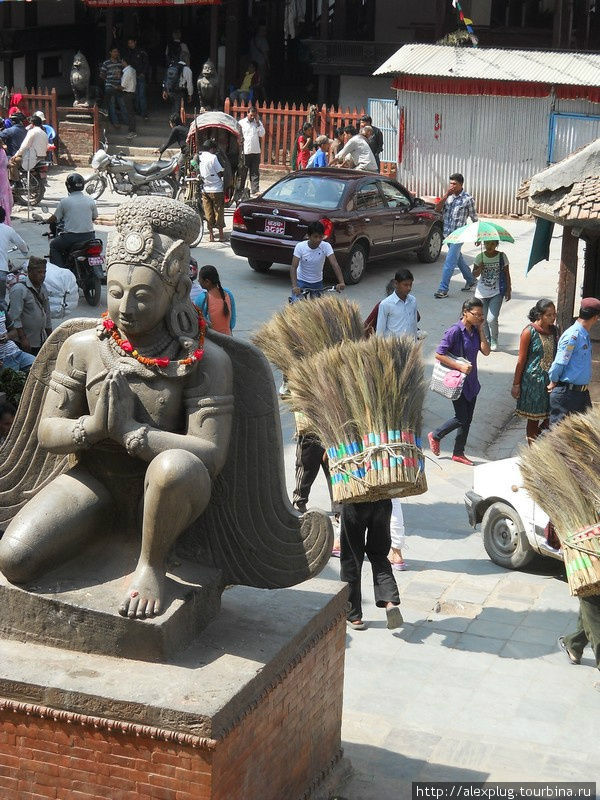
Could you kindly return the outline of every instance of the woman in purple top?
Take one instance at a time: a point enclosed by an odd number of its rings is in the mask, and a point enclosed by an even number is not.
[[[454,446],[452,460],[470,466],[474,465],[464,454],[465,447],[480,386],[477,375],[477,357],[480,351],[486,357],[490,352],[490,345],[486,338],[483,328],[484,322],[482,299],[472,298],[463,303],[461,320],[446,331],[434,355],[444,366],[461,371],[466,374],[462,393],[458,399],[453,401],[455,415],[427,436],[431,450],[437,457],[440,452],[440,440],[454,430],[458,429]],[[461,356],[471,363],[465,364],[454,359]]]

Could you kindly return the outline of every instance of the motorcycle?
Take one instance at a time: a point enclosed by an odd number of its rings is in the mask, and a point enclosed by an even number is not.
[[[11,186],[14,203],[23,206],[36,206],[40,204],[44,196],[47,184],[48,169],[52,163],[52,157],[51,152],[56,149],[52,145],[48,151],[50,155],[37,161],[29,173],[29,178],[26,170],[21,166],[19,168],[19,180],[15,182],[11,182]]]
[[[89,196],[96,200],[101,197],[108,185],[116,194],[129,195],[157,195],[171,198],[175,196],[178,184],[177,175],[184,158],[180,155],[168,160],[161,160],[148,164],[139,164],[121,155],[111,155],[107,153],[108,146],[105,135],[102,148],[97,151],[90,162],[96,172],[85,181],[84,190]]]
[[[94,307],[100,303],[102,282],[104,275],[104,257],[102,253],[103,244],[101,240],[96,237],[86,242],[73,244],[66,256],[65,261],[67,268],[71,270],[75,276],[78,286],[82,291],[87,303]],[[49,231],[43,234],[50,240],[59,235],[61,227],[60,223],[51,222]],[[34,220],[43,223],[45,219],[36,214]]]

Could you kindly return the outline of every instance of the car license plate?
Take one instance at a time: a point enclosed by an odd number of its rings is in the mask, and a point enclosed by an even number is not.
[[[264,229],[266,233],[278,235],[285,235],[285,222],[281,220],[273,219],[267,219],[265,222],[265,227]]]
[[[104,257],[102,256],[92,256],[88,257],[88,263],[92,266],[102,265],[104,262]]]

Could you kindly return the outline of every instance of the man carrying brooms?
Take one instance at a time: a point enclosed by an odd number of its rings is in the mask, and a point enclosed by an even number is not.
[[[558,343],[557,353],[549,372],[551,383],[547,386],[550,393],[550,424],[555,424],[571,414],[584,412],[592,407],[588,387],[592,374],[592,350],[589,332],[594,324],[600,320],[600,300],[593,298],[582,298],[578,320],[562,334]],[[583,652],[588,642],[592,648],[597,666],[600,670],[600,595],[595,594],[587,596],[579,596],[579,616],[576,630],[572,634],[558,638],[558,645],[573,665],[580,664]],[[595,687],[600,690],[600,682]]]

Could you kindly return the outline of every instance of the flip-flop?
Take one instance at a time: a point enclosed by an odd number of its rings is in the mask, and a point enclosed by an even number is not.
[[[387,623],[387,629],[394,629],[400,627],[403,623],[403,618],[399,606],[393,606],[393,607],[386,609]]]
[[[405,561],[401,561],[399,562],[391,562],[392,569],[395,570],[400,571],[404,571],[408,569],[408,567]]]
[[[363,630],[367,627],[365,623],[361,620],[347,620],[347,623],[350,628],[356,630]]]
[[[567,648],[566,644],[562,636],[557,638],[557,643],[559,648],[567,657],[571,664],[575,665],[579,665],[581,663],[581,659],[579,658]]]
[[[340,558],[341,554],[341,550],[338,548],[333,548],[331,552],[331,556],[333,557]]]

